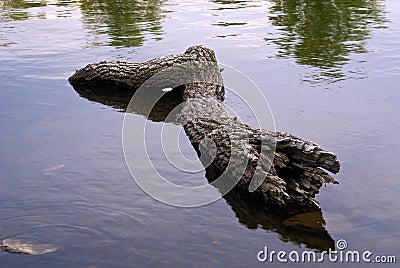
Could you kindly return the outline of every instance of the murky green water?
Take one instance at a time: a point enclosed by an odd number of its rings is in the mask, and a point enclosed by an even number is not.
[[[266,245],[273,250],[320,250],[330,246],[338,239],[345,239],[352,250],[370,250],[376,255],[399,255],[400,191],[398,164],[399,147],[400,21],[400,4],[397,0],[378,1],[368,0],[300,1],[271,0],[259,1],[215,1],[198,0],[186,1],[52,0],[7,0],[0,3],[0,239],[11,238],[54,244],[59,248],[58,252],[40,256],[17,255],[0,251],[0,267],[145,267],[150,266],[173,267],[244,267],[274,265],[269,263],[258,264],[256,254]],[[123,114],[110,107],[79,96],[68,83],[67,77],[87,63],[113,59],[140,61],[168,54],[181,53],[192,44],[203,44],[214,49],[220,62],[238,69],[250,77],[260,87],[270,103],[278,131],[288,131],[316,142],[337,153],[343,168],[337,176],[341,185],[326,185],[317,197],[323,213],[303,216],[305,227],[295,228],[280,215],[269,214],[236,192],[210,205],[191,209],[174,208],[153,200],[134,183],[125,165],[121,142]],[[185,174],[160,161],[160,169],[183,185],[206,183],[205,173]],[[226,102],[237,110],[245,121],[252,122],[252,117],[236,98],[228,95]],[[190,157],[196,156],[188,143],[183,143],[182,150]],[[162,151],[155,144],[149,149],[155,156]],[[152,128],[159,129],[162,123],[150,122]],[[324,263],[328,266],[344,266],[339,263]],[[149,133],[149,141],[156,141],[157,137]],[[327,224],[321,229],[322,217]]]

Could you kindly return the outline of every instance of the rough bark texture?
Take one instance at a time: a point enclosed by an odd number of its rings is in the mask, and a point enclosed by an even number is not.
[[[214,51],[203,46],[193,46],[180,55],[165,56],[140,63],[130,63],[117,61],[94,64],[90,64],[79,70],[69,78],[70,83],[77,89],[90,87],[100,90],[114,91],[116,95],[125,92],[134,93],[139,87],[145,85],[147,92],[161,92],[160,89],[171,86],[181,95],[181,101],[185,104],[175,119],[183,126],[193,146],[202,158],[212,157],[214,166],[222,172],[228,172],[232,178],[240,178],[237,185],[246,190],[251,189],[254,181],[262,184],[257,189],[249,194],[262,198],[267,206],[286,208],[300,207],[307,208],[314,208],[319,206],[314,198],[323,184],[328,182],[337,183],[324,169],[333,173],[338,173],[340,166],[335,154],[326,151],[318,145],[287,133],[258,129],[242,123],[235,118],[229,116],[222,103],[224,96],[224,90],[221,73],[218,67]],[[215,146],[207,146],[206,140],[214,140]],[[152,80],[147,84],[146,80],[158,74],[157,80]],[[241,171],[235,168],[245,165],[245,169]],[[171,71],[171,66],[179,66]],[[191,68],[186,68],[186,64],[190,64]],[[216,187],[225,187],[217,184]]]

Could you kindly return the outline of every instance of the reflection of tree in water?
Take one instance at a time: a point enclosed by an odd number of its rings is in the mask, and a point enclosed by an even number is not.
[[[5,1],[0,1],[0,22],[4,21],[13,20],[25,20],[29,18],[29,13],[25,10],[29,8],[44,6],[47,5],[42,1],[35,1],[13,0],[3,0]]]
[[[139,46],[145,41],[144,33],[148,32],[156,35],[159,40],[162,34],[160,21],[163,16],[161,10],[164,0],[104,0],[81,0],[81,8],[85,25],[96,35],[103,34],[108,34],[111,39],[110,44],[114,46],[122,47]]]
[[[274,26],[278,27],[281,37],[266,39],[269,43],[271,41],[278,46],[279,51],[277,56],[286,57],[295,57],[298,63],[318,68],[321,70],[321,74],[331,81],[336,81],[345,75],[340,70],[349,60],[348,56],[352,53],[366,53],[365,40],[369,38],[371,28],[375,27],[382,26],[384,19],[382,1],[376,0],[334,0],[330,1],[318,0],[270,0],[273,4],[270,9],[269,19]]]
[[[249,8],[250,7],[258,6],[256,2],[247,0],[211,0],[211,2],[213,2],[217,4],[224,5],[224,6],[219,7],[218,10],[231,9]]]
[[[35,18],[46,18],[46,9],[32,9],[42,7],[63,7],[76,8],[80,7],[82,14],[85,27],[89,29],[92,38],[96,40],[100,39],[105,35],[111,40],[106,42],[106,44],[121,47],[140,46],[144,42],[146,33],[151,33],[155,39],[160,39],[162,34],[161,23],[163,16],[161,8],[166,0],[6,0],[0,2],[0,21],[19,20],[25,20]],[[56,16],[67,16],[64,13]],[[105,44],[101,41],[101,45]]]

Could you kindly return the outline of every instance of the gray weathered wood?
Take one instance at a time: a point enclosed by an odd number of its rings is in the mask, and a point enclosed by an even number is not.
[[[263,181],[260,187],[250,194],[261,197],[267,206],[275,206],[286,208],[295,206],[308,208],[319,207],[314,197],[324,183],[339,183],[326,172],[338,173],[340,166],[336,154],[326,151],[318,145],[288,133],[271,131],[254,128],[240,122],[235,118],[230,117],[222,104],[224,97],[224,90],[222,78],[216,59],[214,51],[203,46],[193,46],[186,50],[183,54],[166,56],[139,63],[131,63],[118,61],[104,62],[96,64],[90,64],[79,70],[68,79],[75,89],[89,87],[95,90],[106,90],[110,93],[130,92],[132,94],[150,78],[159,73],[165,72],[156,81],[152,81],[147,85],[149,94],[153,88],[159,89],[170,85],[183,84],[173,90],[181,90],[182,101],[187,103],[182,109],[177,117],[198,154],[212,154],[207,147],[200,142],[206,138],[215,141],[217,153],[213,163],[221,172],[227,170],[232,177],[240,176],[238,186],[244,189],[249,189],[254,173],[261,174],[258,178]],[[245,161],[246,167],[244,172],[237,174],[229,163],[233,161]],[[168,71],[171,66],[192,64],[196,66],[195,70],[182,68],[172,73]],[[186,83],[189,79],[195,77],[199,79],[194,82]]]

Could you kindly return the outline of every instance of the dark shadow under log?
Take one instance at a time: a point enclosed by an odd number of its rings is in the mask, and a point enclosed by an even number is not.
[[[131,97],[139,87],[143,86],[148,79],[165,71],[160,78],[147,85],[148,94],[160,94],[160,89],[178,84],[179,87],[162,95],[158,105],[156,105],[148,115],[146,101],[142,101],[143,107],[137,106],[132,108],[134,112],[145,115],[155,121],[163,121],[172,109],[181,102],[186,103],[174,120],[183,126],[187,135],[197,152],[207,154],[209,149],[201,147],[201,141],[207,138],[215,142],[217,152],[212,164],[221,172],[228,171],[232,178],[238,177],[237,187],[242,188],[248,195],[263,201],[265,207],[277,207],[286,210],[306,211],[320,207],[314,198],[323,183],[338,183],[328,172],[337,173],[340,167],[335,154],[326,151],[318,145],[290,134],[254,128],[230,117],[222,104],[224,97],[224,90],[222,78],[213,50],[202,46],[192,46],[182,54],[166,56],[139,63],[116,62],[104,62],[89,65],[77,71],[68,79],[75,90],[88,99],[106,104],[115,108],[125,110]],[[188,63],[197,67],[190,70],[182,68],[169,74],[168,68]],[[246,169],[242,172],[236,172],[230,163],[236,161],[244,163]],[[260,187],[249,193],[254,179]]]

